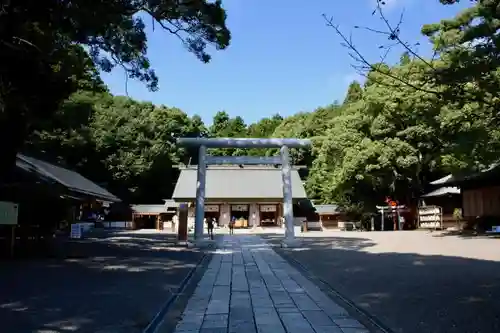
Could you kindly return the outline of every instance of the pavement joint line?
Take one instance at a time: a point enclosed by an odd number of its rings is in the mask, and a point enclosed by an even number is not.
[[[262,310],[272,311],[266,317],[264,312],[258,311],[258,307],[254,302],[252,291],[249,284],[248,299],[253,318],[252,323],[236,312],[235,317],[236,321],[244,320],[252,332],[260,332],[264,329],[278,330],[283,333],[291,333],[301,329],[308,333],[321,331],[326,328],[348,332],[356,327],[339,323],[329,314],[324,312],[327,302],[332,302],[345,310],[346,306],[352,307],[340,298],[335,299],[332,292],[321,287],[324,282],[313,279],[309,271],[305,270],[273,250],[273,246],[265,238],[257,236],[259,248],[253,249],[254,241],[223,236],[220,249],[224,252],[218,263],[219,269],[217,275],[221,274],[220,270],[224,265],[224,274],[229,273],[229,281],[224,280],[222,286],[229,290],[217,290],[217,300],[228,292],[227,299],[225,295],[220,301],[227,302],[228,309],[217,309],[220,318],[216,317],[216,311],[212,317],[207,319],[208,304],[202,304],[203,319],[196,328],[190,328],[188,320],[176,322],[175,332],[183,333],[199,333],[207,331],[233,332],[240,325],[233,326],[231,322],[231,301],[237,294],[233,295],[234,275],[236,271],[240,272],[240,266],[248,267],[245,260],[249,259],[255,266],[252,270],[252,279],[258,277],[260,286],[265,292],[254,294],[259,298],[257,303],[263,306]],[[365,318],[359,322],[355,320],[361,317],[358,312],[348,311],[346,318],[354,321],[363,332],[393,333]],[[276,305],[279,300],[278,294],[282,291],[288,295],[291,307],[298,311],[283,311]],[[295,300],[291,293],[297,290],[296,286],[301,287],[300,295],[304,294],[306,298]],[[310,296],[308,291],[311,287],[310,282],[314,287],[314,291],[322,292],[323,296]],[[310,317],[311,311],[317,314],[324,314],[328,324],[321,317],[315,316]],[[250,271],[243,269],[244,279],[249,283],[248,275]],[[214,297],[215,290],[212,290],[208,302]],[[321,297],[328,297],[331,301],[321,301]],[[194,304],[191,312],[197,313]],[[275,291],[276,300],[271,296]],[[189,296],[191,301],[196,294]],[[187,315],[185,307],[182,314]],[[302,274],[300,280],[295,278]],[[248,252],[242,250],[247,247]],[[322,327],[321,321],[325,322]]]
[[[330,293],[335,295],[337,297],[344,303],[360,315],[373,326],[377,329],[384,333],[396,333],[393,331],[373,316],[363,309],[359,307],[353,302],[339,292],[334,288],[327,282],[319,277],[315,275],[302,264],[297,260],[289,255],[290,254],[285,254],[288,260],[292,261],[298,268],[303,271],[303,275],[307,278],[313,283],[317,284],[317,281],[324,285]]]
[[[280,316],[278,310],[275,305],[273,300],[271,300],[272,304],[272,308],[275,310],[278,315],[278,318],[281,324],[285,331],[286,332],[288,333],[287,326],[285,326],[285,322],[283,320],[282,316]],[[264,278],[263,280],[262,278],[263,283],[268,291],[270,290],[268,285]],[[277,278],[276,274],[275,274],[274,270],[271,269],[271,272],[273,276]],[[281,286],[283,286],[283,285],[280,279],[278,277],[278,281],[279,281]],[[268,250],[273,251],[272,247],[270,245]],[[254,253],[252,253],[252,257],[253,257],[255,262],[256,262],[255,258]],[[292,298],[292,302],[296,305],[298,305],[293,300]],[[259,238],[262,240],[263,240],[260,236]],[[302,315],[302,314],[300,311],[299,313]],[[269,297],[271,297],[270,295],[269,293]]]
[[[175,301],[178,297],[185,289],[191,279],[198,268],[209,256],[205,252],[197,263],[189,272],[186,277],[182,280],[178,288],[172,294],[167,300],[160,308],[160,309],[151,320],[147,326],[142,331],[142,333],[156,333],[158,329],[161,325],[170,307]]]

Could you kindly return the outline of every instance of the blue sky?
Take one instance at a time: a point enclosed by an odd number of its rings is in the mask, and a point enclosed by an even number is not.
[[[306,1],[264,0],[223,0],[228,17],[227,23],[232,33],[231,46],[226,50],[212,52],[212,61],[205,65],[183,48],[178,39],[156,28],[155,32],[148,26],[149,57],[160,79],[160,91],[150,93],[142,83],[128,80],[129,97],[180,108],[190,115],[199,114],[208,125],[216,111],[225,110],[232,116],[242,116],[248,124],[276,113],[286,116],[302,111],[311,111],[316,108],[343,99],[349,82],[358,77],[346,49],[340,45],[340,40],[332,28],[326,26],[322,14],[330,15],[345,33],[352,33],[354,42],[368,59],[375,62],[379,59],[381,52],[377,47],[388,41],[383,36],[353,28],[354,24],[379,29],[383,24],[378,17],[371,15],[376,0],[310,0]],[[404,9],[404,20],[401,37],[408,41],[421,41],[420,52],[428,52],[427,42],[419,33],[422,24],[436,22],[443,18],[452,17],[469,3],[451,6],[443,6],[436,0],[386,0],[385,14],[393,22],[397,22]],[[103,73],[103,78],[114,94],[125,95],[125,80],[123,71],[116,69],[111,73]],[[402,49],[392,51],[392,59],[399,59]]]

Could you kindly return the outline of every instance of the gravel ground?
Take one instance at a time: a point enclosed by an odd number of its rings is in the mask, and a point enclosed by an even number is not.
[[[95,239],[88,239],[72,243],[66,247],[71,257],[64,259],[37,259],[0,262],[0,331],[9,333],[48,332],[93,332],[134,333],[142,331],[189,272],[204,255],[195,249],[178,248],[173,246],[175,235],[152,232],[137,232],[103,233]]]
[[[407,232],[335,232],[329,231],[304,233],[302,248],[292,249],[275,249],[286,258],[298,261],[312,273],[395,332],[414,333],[489,333],[500,332],[500,239],[481,237],[462,238],[457,236],[451,236],[438,232],[411,231]],[[266,235],[268,239],[277,242],[284,236],[281,235]]]

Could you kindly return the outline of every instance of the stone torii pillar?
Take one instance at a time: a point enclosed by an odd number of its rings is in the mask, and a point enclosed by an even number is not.
[[[282,175],[283,202],[283,216],[285,220],[285,243],[291,245],[295,238],[294,229],[293,201],[292,191],[291,176],[291,166],[290,161],[289,150],[288,146],[282,146],[280,150],[282,163],[281,171]]]
[[[195,212],[195,240],[201,240],[203,239],[206,174],[207,164],[262,164],[281,165],[283,189],[283,201],[285,225],[286,227],[284,245],[287,246],[292,245],[295,240],[294,229],[293,204],[291,176],[291,166],[289,152],[289,148],[309,148],[311,145],[311,141],[302,139],[273,139],[251,138],[178,138],[177,143],[181,146],[199,147],[199,157],[197,173],[196,205]],[[280,148],[281,157],[217,157],[207,156],[206,151],[207,148]]]
[[[206,146],[202,145],[199,148],[198,157],[197,180],[196,196],[195,215],[195,239],[199,240],[203,237],[204,225],[205,198],[206,176]]]

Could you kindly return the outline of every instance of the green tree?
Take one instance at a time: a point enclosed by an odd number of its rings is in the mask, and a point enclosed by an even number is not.
[[[47,119],[36,124],[26,141],[23,151],[32,156],[68,167],[91,177],[95,182],[107,182],[109,179],[101,162],[103,157],[97,154],[90,127],[95,113],[95,105],[106,100],[112,100],[112,96],[106,92],[100,93],[85,91],[79,91],[62,103],[51,119]]]
[[[209,131],[211,137],[219,138],[230,137],[246,137],[247,131],[247,127],[242,117],[238,116],[234,118],[230,118],[229,114],[224,111],[218,111],[214,117],[212,125]],[[210,154],[217,156],[234,156],[243,154],[243,150],[239,149],[232,148],[228,149],[210,149]]]
[[[97,150],[101,156],[106,156],[104,164],[111,174],[114,182],[125,187],[130,194],[127,199],[131,201],[147,203],[155,202],[159,203],[170,196],[178,176],[178,170],[174,167],[184,160],[185,151],[177,147],[176,138],[188,135],[195,135],[204,128],[196,128],[200,123],[195,124],[192,119],[179,109],[162,106],[155,106],[150,103],[138,102],[126,97],[115,97],[96,104],[91,126],[92,136]],[[195,121],[200,120],[196,116]]]
[[[247,136],[251,138],[270,138],[273,134],[276,129],[281,123],[283,121],[283,117],[278,114],[276,114],[268,118],[262,118],[257,122],[248,126],[247,132]],[[253,149],[249,149],[244,153],[240,153],[250,156],[264,156],[268,155],[268,149],[251,148]]]
[[[498,46],[500,41],[498,34],[500,27],[500,15],[497,8],[500,4],[499,0],[489,0],[487,1],[478,1],[471,7],[464,10],[454,18],[443,20],[438,23],[425,25],[422,29],[422,33],[428,36],[439,56],[439,60],[431,64],[430,73],[438,85],[442,85],[446,88],[443,94],[451,101],[465,103],[472,101],[477,101],[491,107],[498,107],[497,93],[500,80],[498,73],[500,51]],[[450,4],[457,1],[440,1],[446,4]]]
[[[362,100],[348,104],[342,114],[332,120],[320,147],[316,150],[316,157],[307,186],[309,192],[314,196],[326,202],[337,202],[355,211],[369,210],[382,203],[385,196],[391,196],[407,204],[413,204],[422,192],[424,184],[432,179],[431,175],[442,167],[441,158],[446,143],[441,139],[443,129],[439,120],[446,104],[435,95],[422,92],[397,83],[385,75],[374,71],[369,78],[372,82],[364,91]],[[413,64],[392,68],[400,75],[405,75],[422,85],[425,78],[424,72],[416,72]]]
[[[116,65],[122,67],[130,77],[145,82],[151,90],[157,89],[157,78],[146,55],[147,47],[144,18],[149,16],[157,26],[179,37],[186,48],[204,62],[210,61],[210,57],[206,50],[209,44],[223,50],[229,44],[230,34],[225,25],[226,14],[219,1],[196,1],[180,2],[164,0],[156,1],[112,1],[102,0],[90,2],[81,0],[43,2],[30,0],[4,2],[1,6],[0,42],[2,46],[0,72],[0,139],[3,156],[0,166],[0,177],[5,177],[14,165],[15,156],[29,132],[29,127],[39,119],[50,117],[62,102],[78,89],[78,85],[88,72],[88,67],[93,66],[108,72]]]
[[[362,98],[363,90],[361,86],[358,81],[353,81],[349,86],[348,91],[347,89],[347,94],[344,100],[344,104],[346,104],[358,101]]]

